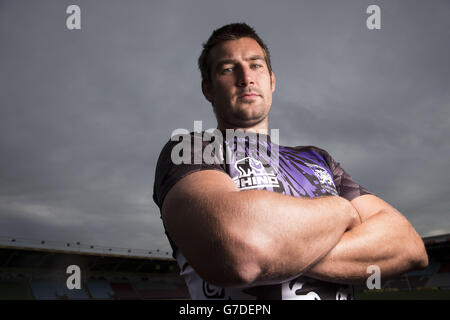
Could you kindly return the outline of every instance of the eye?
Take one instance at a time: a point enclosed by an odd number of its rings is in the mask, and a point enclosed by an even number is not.
[[[255,69],[261,68],[263,66],[259,64],[252,64],[251,67]]]
[[[222,74],[228,73],[233,71],[233,67],[226,67],[228,68],[223,68],[221,71]]]

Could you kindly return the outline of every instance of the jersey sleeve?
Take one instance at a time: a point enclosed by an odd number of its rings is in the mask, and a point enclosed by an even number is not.
[[[153,199],[160,209],[162,209],[163,202],[167,194],[170,190],[179,180],[192,173],[203,170],[217,170],[225,172],[225,168],[220,164],[208,164],[202,158],[201,163],[194,163],[194,147],[190,147],[191,155],[191,159],[190,163],[175,164],[172,160],[172,149],[180,142],[176,141],[169,141],[162,150],[159,157],[156,168],[153,192]],[[202,152],[204,149],[206,143],[203,143]]]
[[[334,159],[326,150],[320,149],[320,150],[324,157],[333,174],[333,178],[338,194],[342,197],[350,201],[359,196],[369,194],[373,194],[372,192],[355,182],[349,174],[342,168],[341,164]]]

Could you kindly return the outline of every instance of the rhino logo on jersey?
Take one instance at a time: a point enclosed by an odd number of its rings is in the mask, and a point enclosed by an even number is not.
[[[274,188],[279,187],[279,182],[275,173],[272,167],[264,167],[261,161],[254,159],[250,157],[247,157],[242,159],[235,162],[235,168],[238,173],[233,179],[239,189],[245,190],[268,187]]]
[[[254,158],[247,157],[236,162],[235,165],[236,169],[240,172],[240,177],[247,177],[253,175],[257,176],[258,175],[263,175],[267,174],[262,163],[258,160],[252,159]]]

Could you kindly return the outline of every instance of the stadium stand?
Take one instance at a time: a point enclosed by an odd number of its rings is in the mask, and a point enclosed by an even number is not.
[[[65,296],[68,298],[66,299],[75,300],[83,300],[90,299],[89,295],[88,294],[85,290],[83,286],[78,290],[70,290],[66,288],[65,289]]]
[[[109,283],[105,280],[89,280],[87,283],[87,287],[89,291],[92,298],[95,299],[110,299],[114,298],[114,292]]]
[[[0,237],[0,300],[12,299],[21,300],[34,299],[38,300],[95,299],[105,300],[154,299],[189,299],[189,295],[185,282],[179,274],[179,269],[176,261],[168,256],[169,252],[154,251],[142,251],[120,248],[111,248],[96,246],[82,246],[78,243],[74,244],[58,244],[45,241],[34,241],[32,245],[27,246],[21,239]],[[363,286],[354,286],[355,299],[450,299],[450,235],[423,238],[430,261],[427,269],[410,271],[393,279],[382,279],[381,289],[370,290]],[[66,282],[69,276],[66,272],[68,265],[78,265],[82,272],[80,289],[68,289]]]
[[[441,264],[441,265],[438,272],[434,274],[433,274],[431,278],[427,284],[427,286],[432,287],[437,287],[440,289],[445,290],[449,289],[450,291],[450,275],[449,264],[447,263],[445,264]]]
[[[441,299],[450,300],[450,234],[446,234],[432,237],[423,238],[429,259],[429,266],[423,270],[415,270],[401,275],[393,279],[382,280],[381,289],[375,290],[369,290],[364,286],[357,286],[355,289],[355,297],[358,299]]]
[[[72,290],[68,289],[65,283],[66,279],[60,278],[48,278],[46,279],[31,279],[29,282],[35,299],[42,300],[52,300],[59,299],[64,300],[69,299],[78,300],[89,299],[88,295],[83,287],[77,290]]]
[[[118,299],[124,300],[131,299],[141,299],[139,293],[135,291],[135,290],[130,283],[124,282],[117,283],[112,281],[111,285],[111,289],[112,288],[115,294],[115,298]]]
[[[187,289],[184,282],[180,283],[179,276],[169,275],[158,277],[154,277],[140,282],[134,283],[134,287],[139,293],[142,298],[144,299],[165,298],[163,299],[177,298],[181,298],[189,296]]]
[[[82,250],[76,245],[60,245],[51,249],[42,245],[48,245],[48,241],[39,241],[39,245],[26,247],[22,238],[19,246],[17,239],[2,242],[0,236],[0,299],[34,299],[38,300],[97,299],[105,300],[116,299],[120,300],[139,299],[188,299],[189,295],[183,279],[179,275],[178,265],[174,259],[166,257],[168,253],[158,251],[142,251],[119,248],[112,248],[96,250]],[[68,265],[78,265],[81,270],[81,289],[67,289],[66,282],[69,276],[66,272]]]
[[[48,300],[61,299],[66,299],[63,285],[58,280],[54,279],[31,279],[30,283],[33,293],[34,297],[38,300],[43,300],[50,299]]]
[[[24,280],[0,280],[0,300],[28,300],[35,299],[31,291],[27,280],[23,279]]]

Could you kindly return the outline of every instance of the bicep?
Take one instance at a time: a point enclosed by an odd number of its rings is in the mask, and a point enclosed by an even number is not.
[[[237,187],[227,174],[216,170],[205,170],[192,173],[181,179],[170,189],[166,196],[162,205],[162,212],[163,220],[169,219],[173,216],[182,216],[190,213],[193,208],[198,208],[208,204],[210,199],[211,200],[218,198],[223,194],[230,192],[238,191]]]
[[[398,213],[398,211],[389,204],[380,198],[374,195],[367,194],[365,195],[359,196],[350,201],[355,208],[358,212],[361,218],[362,222],[366,221],[369,218],[382,210],[386,210],[393,211]]]
[[[227,174],[216,170],[205,170],[192,173],[183,178],[174,185],[168,193],[164,200],[162,208],[162,219],[167,232],[189,262],[200,274],[203,269],[209,269],[204,265],[211,261],[207,261],[220,246],[219,241],[222,236],[221,231],[221,218],[216,206],[222,205],[225,200],[228,193],[238,191],[237,187]]]

